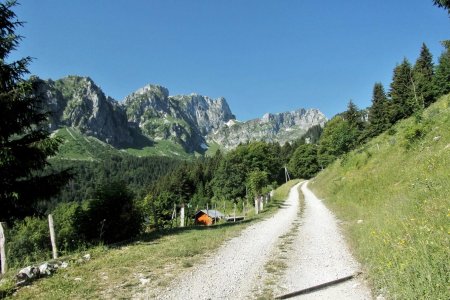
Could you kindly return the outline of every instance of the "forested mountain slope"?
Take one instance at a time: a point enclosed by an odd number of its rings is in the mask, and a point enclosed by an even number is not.
[[[450,292],[448,286],[450,270],[448,263],[450,259],[449,221],[450,203],[450,95],[445,95],[423,112],[398,123],[386,132],[334,162],[317,176],[313,182],[312,187],[344,221],[355,250],[360,260],[366,267],[376,293],[382,293],[393,299],[450,299]]]

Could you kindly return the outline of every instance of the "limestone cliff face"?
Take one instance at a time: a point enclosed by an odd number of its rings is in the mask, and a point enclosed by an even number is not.
[[[245,143],[251,141],[279,142],[281,144],[298,139],[311,127],[315,125],[319,125],[323,126],[327,119],[318,109],[300,109],[295,111],[275,114],[265,114],[262,118],[252,120],[245,122],[233,122],[208,135],[208,141],[216,143],[228,149],[232,149],[241,143]]]
[[[202,135],[206,135],[212,131],[221,127],[230,120],[235,119],[235,117],[232,113],[225,99],[222,97],[214,100],[208,97],[195,94],[189,95],[173,96],[169,98],[174,102],[179,103],[185,113],[191,124],[195,125]]]
[[[46,108],[52,112],[49,122],[50,129],[55,130],[62,126],[74,127],[87,136],[93,136],[117,148],[126,147],[142,147],[161,140],[169,140],[179,144],[188,152],[205,152],[208,143],[216,143],[225,148],[231,149],[240,144],[255,140],[261,141],[285,143],[299,138],[312,126],[325,123],[326,119],[322,113],[315,109],[302,109],[291,112],[275,114],[266,114],[262,118],[243,122],[237,122],[224,98],[213,99],[198,94],[170,96],[168,89],[158,85],[147,85],[132,93],[120,102],[106,96],[100,88],[88,77],[69,76],[55,81],[50,80],[46,81],[36,79],[36,93],[43,97],[46,103]]]
[[[174,96],[169,96],[168,90],[163,87],[155,85],[147,85],[126,97],[124,101],[129,122],[140,128],[145,135],[151,137],[156,140],[168,139],[180,143],[188,152],[197,151],[201,152],[205,150],[205,142],[204,135],[208,134],[211,130],[217,129],[225,123],[234,117],[231,112],[225,99],[221,98],[214,100],[204,96],[194,94],[190,95]]]
[[[149,141],[170,140],[183,146],[187,152],[197,151],[202,153],[206,148],[206,141],[204,137],[211,131],[217,129],[234,117],[225,99],[221,98],[214,100],[208,97],[195,94],[189,95],[169,96],[169,92],[166,88],[156,85],[148,85],[127,96],[121,103],[105,95],[101,89],[88,77],[70,76],[56,81],[35,79],[35,92],[45,99],[46,107],[52,114],[49,121],[50,130],[55,130],[62,126],[74,127],[84,134],[95,137],[116,147],[132,147],[138,143],[142,143],[142,138]]]
[[[102,90],[89,78],[85,77],[70,76],[56,81],[49,80],[47,81],[40,81],[38,88],[38,93],[45,96],[49,111],[53,112],[49,122],[50,129],[54,130],[61,126],[67,126],[76,128],[86,135],[93,136],[101,140],[114,146],[119,147],[132,144],[133,140],[128,124],[125,112],[122,106],[116,101],[109,97],[106,97]]]

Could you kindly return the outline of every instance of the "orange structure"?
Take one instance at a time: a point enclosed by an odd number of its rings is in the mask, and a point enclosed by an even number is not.
[[[195,224],[200,225],[212,225],[214,222],[224,218],[224,216],[221,212],[214,210],[199,210],[195,215]]]

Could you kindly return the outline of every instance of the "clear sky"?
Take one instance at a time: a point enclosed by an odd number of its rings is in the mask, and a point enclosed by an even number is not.
[[[222,96],[226,98],[232,110],[240,121],[262,116],[266,112],[282,112],[302,108],[318,108],[329,117],[345,110],[350,98],[361,108],[370,106],[373,83],[380,81],[388,88],[391,81],[393,68],[405,57],[414,63],[424,41],[430,49],[436,62],[443,49],[438,41],[450,39],[450,18],[445,10],[432,5],[432,0],[346,0],[342,1],[328,0],[128,0],[21,0],[21,5],[15,9],[19,19],[28,22],[18,32],[25,37],[19,48],[10,59],[29,55],[35,58],[30,67],[30,72],[44,79],[56,79],[69,75],[89,76],[110,96],[119,100],[148,83],[163,85],[168,88],[171,95],[196,93],[215,98]]]

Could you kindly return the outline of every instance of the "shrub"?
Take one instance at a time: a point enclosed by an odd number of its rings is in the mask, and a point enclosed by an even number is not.
[[[57,206],[53,212],[55,223],[55,229],[58,248],[60,251],[65,252],[71,251],[77,249],[83,248],[86,244],[85,239],[81,233],[79,227],[82,221],[83,216],[86,212],[87,207],[86,202],[82,203],[74,202],[70,202],[68,203],[61,203]]]
[[[416,120],[416,122],[405,129],[403,146],[408,150],[410,149],[420,141],[429,131],[429,125],[424,121],[420,120]]]
[[[82,215],[80,219],[80,231],[89,242],[98,242],[113,243],[129,239],[134,237],[141,232],[142,224],[142,215],[138,209],[136,204],[133,199],[133,195],[124,182],[111,182],[101,185],[94,194],[94,199],[89,202],[86,210]]]
[[[16,221],[12,227],[7,233],[7,240],[8,258],[10,266],[23,266],[31,263],[51,258],[51,246],[50,237],[47,219],[32,217],[27,217],[22,221]]]
[[[297,178],[303,178],[307,179],[311,178],[316,175],[320,168],[319,163],[317,157],[317,149],[316,145],[308,144],[303,144],[298,147],[295,151],[290,160],[288,165],[289,169],[293,174]]]

